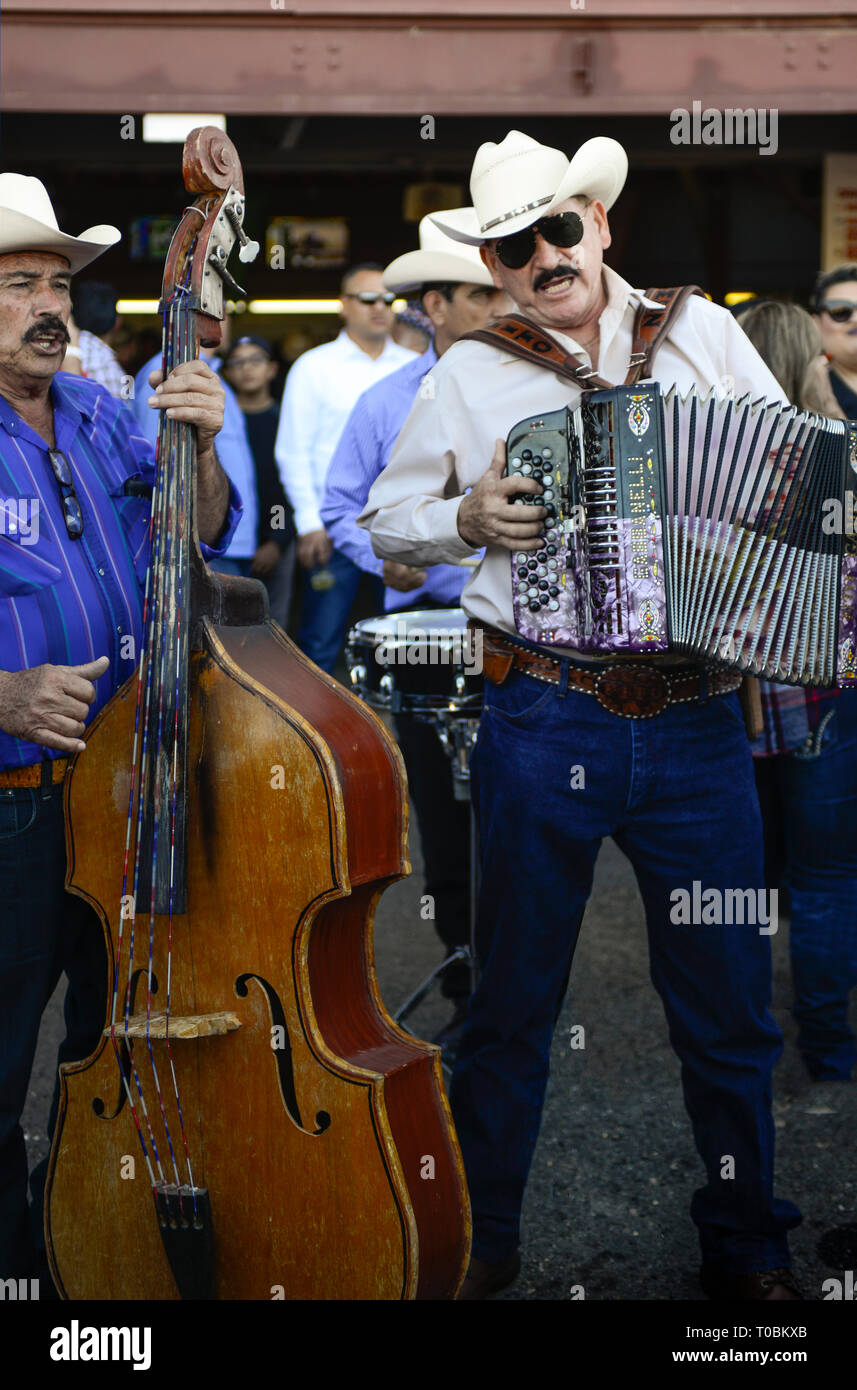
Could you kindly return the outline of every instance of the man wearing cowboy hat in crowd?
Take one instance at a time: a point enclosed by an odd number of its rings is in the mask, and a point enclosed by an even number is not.
[[[510,554],[539,550],[546,507],[512,503],[512,493],[543,491],[541,482],[504,477],[505,437],[517,421],[580,401],[577,385],[492,344],[467,340],[453,346],[432,371],[433,394],[418,398],[362,516],[379,556],[413,565],[454,562],[486,548],[484,560],[464,589],[461,606],[484,628],[493,663],[471,772],[479,825],[481,880],[476,936],[483,971],[468,1013],[450,1093],[468,1176],[474,1219],[473,1261],[461,1296],[484,1298],[517,1277],[520,1206],[540,1124],[553,1030],[561,1006],[600,842],[611,835],[633,863],[645,907],[653,981],[664,1002],[672,1043],[681,1061],[685,1101],[708,1179],[690,1206],[702,1247],[702,1287],[714,1299],[794,1299],[786,1232],[801,1220],[797,1207],[774,1197],[771,1073],[783,1040],[770,1014],[770,942],[755,926],[674,925],[669,912],[676,888],[763,889],[760,823],[750,753],[736,694],[716,693],[725,683],[670,655],[624,666],[613,683],[626,694],[608,710],[590,691],[605,668],[573,651],[538,647],[519,638],[514,623]],[[607,213],[624,185],[628,159],[615,140],[591,139],[570,159],[514,130],[500,143],[480,147],[470,176],[473,206],[435,219],[448,235],[473,246],[521,312],[602,378],[621,383],[628,369],[636,311],[643,297],[602,261],[611,240]],[[706,390],[728,379],[735,393],[784,401],[780,388],[728,312],[699,296],[688,299],[660,347],[652,374],[666,385]],[[655,717],[635,718],[634,681],[651,680],[651,661],[657,662],[664,703]]]
[[[374,481],[385,466],[422,381],[444,352],[463,334],[512,309],[510,298],[497,287],[475,248],[454,243],[425,216],[419,226],[420,249],[399,256],[383,272],[383,287],[394,294],[420,299],[433,327],[433,339],[424,353],[364,392],[351,412],[331,462],[320,515],[334,546],[364,571],[385,579],[385,611],[457,607],[467,570],[458,565],[436,565],[427,569],[376,558],[368,535],[356,523]],[[436,930],[448,953],[470,941],[470,856],[469,803],[455,799],[450,762],[433,726],[404,715],[396,716],[396,730],[408,773],[410,796],[417,814],[425,868],[425,892],[433,898]],[[453,1016],[435,1040],[442,1044],[447,1062],[454,1056],[470,992],[470,967],[461,959],[448,966],[442,976],[442,992],[453,1004]]]
[[[118,229],[100,224],[75,237],[60,231],[47,191],[36,178],[6,172],[0,175],[0,1279],[46,1275],[41,1297],[51,1288],[40,1246],[41,1200],[46,1164],[33,1177],[32,1232],[27,1207],[27,1162],[20,1124],[42,1013],[63,971],[69,979],[65,1008],[67,1034],[58,1061],[83,1059],[96,1045],[105,1016],[107,968],[101,924],[88,903],[66,893],[62,781],[70,756],[87,748],[81,737],[91,719],[136,668],[142,633],[143,587],[147,565],[150,500],[139,494],[155,481],[155,460],[129,409],[97,383],[60,371],[69,341],[70,277],[120,240]],[[219,553],[240,515],[240,502],[221,469],[212,447],[223,418],[223,388],[207,366],[182,363],[157,390],[157,407],[197,427],[199,528],[208,555]]]

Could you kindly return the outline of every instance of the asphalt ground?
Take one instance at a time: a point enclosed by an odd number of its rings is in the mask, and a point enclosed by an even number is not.
[[[629,864],[610,841],[603,847],[575,961],[571,985],[556,1031],[544,1119],[524,1204],[521,1277],[498,1301],[562,1301],[584,1294],[586,1300],[704,1300],[697,1281],[698,1247],[688,1208],[692,1192],[705,1179],[681,1099],[678,1063],[670,1047],[660,1002],[649,980],[643,910]],[[803,1208],[804,1222],[791,1237],[795,1270],[807,1298],[823,1299],[822,1282],[857,1269],[857,1087],[847,1083],[812,1083],[805,1074],[793,1043],[786,923],[772,939],[775,968],[774,1010],[787,1042],[775,1074],[775,1120],[778,1135],[777,1190]],[[412,827],[412,876],[390,887],[381,900],[376,923],[377,968],[382,997],[392,1013],[440,960],[440,943],[420,912],[422,886],[418,834]],[[62,1023],[60,988],[46,1012],[23,1122],[32,1164],[47,1151],[46,1125]],[[449,1005],[434,991],[408,1022],[413,1031],[429,1039],[448,1019]],[[586,1048],[571,1048],[571,1028],[583,1024]]]

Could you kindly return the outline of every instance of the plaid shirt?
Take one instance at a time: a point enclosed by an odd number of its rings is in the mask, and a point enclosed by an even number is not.
[[[110,394],[116,398],[128,400],[132,396],[131,384],[133,379],[125,375],[112,349],[99,338],[86,330],[80,330],[80,344],[82,372],[88,378],[106,387]]]
[[[838,689],[823,689],[792,686],[761,680],[759,684],[764,725],[762,732],[750,745],[754,757],[766,757],[793,751],[802,745],[814,732],[822,718],[832,707],[831,703],[840,693]]]

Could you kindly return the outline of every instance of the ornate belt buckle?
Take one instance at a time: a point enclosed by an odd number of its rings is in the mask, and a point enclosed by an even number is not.
[[[639,666],[611,666],[597,677],[595,693],[600,704],[609,712],[629,718],[646,718],[660,714],[669,704],[669,681],[658,669]]]

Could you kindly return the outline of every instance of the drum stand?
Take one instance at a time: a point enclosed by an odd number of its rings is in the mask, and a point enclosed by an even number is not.
[[[451,762],[455,800],[470,800],[470,757],[477,738],[479,718],[468,718],[443,710],[432,710],[411,715],[434,727],[439,739]],[[478,891],[478,843],[476,821],[471,804],[470,821],[470,946],[461,946],[449,954],[421,983],[393,1015],[395,1021],[410,1033],[404,1022],[433,990],[446,967],[456,960],[469,961],[471,976],[471,990],[475,989],[478,978],[475,945],[475,926]],[[444,1063],[447,1070],[452,1070]]]

